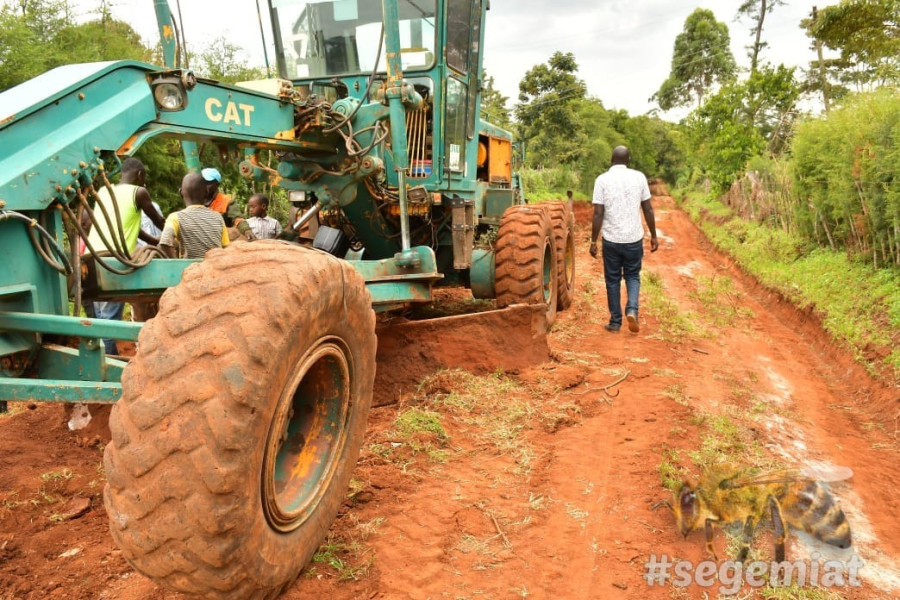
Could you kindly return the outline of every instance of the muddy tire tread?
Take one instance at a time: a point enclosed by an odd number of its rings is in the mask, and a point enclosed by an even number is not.
[[[543,263],[546,240],[549,238],[552,250],[554,248],[549,214],[544,208],[526,205],[509,207],[502,217],[495,249],[495,288],[498,306],[503,307],[518,303],[533,304],[544,304],[543,285]],[[551,301],[548,306],[548,321],[552,321],[556,311],[556,292],[554,279]]]
[[[574,232],[575,224],[574,213],[569,209],[568,202],[555,202],[547,204],[547,209],[550,214],[556,251],[557,295],[557,309],[561,311],[567,309],[571,306],[574,295],[575,268],[572,269],[571,277],[567,278],[566,269],[566,254],[567,246],[571,244],[574,258]]]
[[[166,291],[161,300],[159,316],[145,326],[139,337],[139,353],[123,374],[123,397],[113,408],[110,424],[112,439],[105,452],[104,464],[108,477],[104,498],[113,536],[128,561],[140,571],[179,591],[225,599],[274,599],[293,581],[297,573],[267,578],[275,583],[261,582],[252,565],[231,560],[242,538],[231,534],[244,518],[248,494],[244,459],[267,428],[247,398],[268,384],[267,358],[276,357],[287,342],[286,330],[292,325],[288,313],[305,313],[305,321],[312,324],[330,308],[328,302],[311,302],[309,291],[328,278],[339,277],[343,280],[345,319],[357,319],[359,327],[372,332],[370,355],[361,359],[374,362],[374,315],[364,283],[349,265],[314,251],[286,248],[280,243],[252,243],[209,253],[205,261],[187,269],[181,284]],[[290,285],[265,279],[259,264],[280,265]],[[374,373],[374,364],[360,364],[358,371]],[[371,380],[367,384],[371,400]]]

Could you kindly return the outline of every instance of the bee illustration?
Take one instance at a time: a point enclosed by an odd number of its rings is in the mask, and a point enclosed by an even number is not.
[[[714,559],[718,560],[713,545],[713,526],[736,522],[743,522],[742,546],[737,561],[742,562],[746,559],[755,526],[770,513],[775,535],[775,558],[778,563],[785,560],[784,544],[787,533],[786,525],[802,530],[824,542],[843,549],[851,546],[851,531],[845,515],[824,483],[844,480],[852,477],[852,470],[846,467],[760,472],[756,470],[723,466],[710,469],[701,476],[696,486],[685,481],[675,497],[675,506],[665,500],[654,505],[653,510],[664,504],[673,512],[677,526],[685,537],[702,525],[705,531],[707,549]]]

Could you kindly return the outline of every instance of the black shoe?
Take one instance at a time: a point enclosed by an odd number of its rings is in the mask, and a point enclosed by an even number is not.
[[[629,330],[632,332],[639,332],[640,329],[638,320],[638,316],[635,312],[626,314],[626,318],[628,325]]]
[[[621,327],[610,324],[607,324],[603,326],[606,330],[612,333],[616,333],[619,332],[620,328]]]

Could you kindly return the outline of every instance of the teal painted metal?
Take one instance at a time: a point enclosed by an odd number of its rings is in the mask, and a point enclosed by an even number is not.
[[[154,6],[160,37],[160,42],[163,55],[164,63],[167,67],[172,68],[176,67],[176,61],[178,53],[178,41],[176,35],[176,29],[173,16],[166,0],[154,0]]]
[[[367,90],[367,73],[339,73],[353,99],[323,98],[333,76],[295,80],[298,90],[277,96],[207,81],[189,87],[187,108],[173,112],[157,112],[151,89],[152,78],[164,75],[191,81],[185,72],[174,70],[177,46],[171,14],[165,0],[155,0],[168,71],[134,61],[62,67],[0,95],[0,198],[9,208],[43,220],[59,243],[63,243],[62,222],[54,202],[72,202],[75,188],[90,183],[112,153],[131,155],[152,136],[168,136],[191,142],[207,142],[247,150],[247,164],[253,166],[253,149],[268,148],[286,153],[277,174],[254,167],[247,173],[287,189],[305,191],[327,208],[340,208],[365,246],[366,260],[349,261],[365,278],[376,310],[387,310],[413,302],[432,301],[432,287],[447,280],[469,282],[481,297],[493,294],[492,255],[476,251],[472,272],[452,270],[449,211],[436,203],[413,227],[389,208],[407,209],[403,199],[409,158],[405,131],[407,112],[419,108],[412,82],[429,90],[427,131],[431,173],[410,183],[424,188],[429,205],[435,192],[475,200],[478,226],[495,225],[504,208],[517,200],[511,186],[490,184],[478,171],[476,161],[479,133],[505,139],[509,133],[485,123],[479,118],[483,0],[470,0],[473,13],[467,68],[458,70],[448,65],[448,0],[427,0],[416,6],[419,32],[431,46],[434,57],[402,72],[400,18],[407,37],[413,38],[411,15],[401,12],[397,0],[359,0],[360,14],[377,19],[380,4],[387,44],[388,81]],[[65,398],[56,387],[63,380],[108,380],[120,377],[122,365],[103,357],[96,341],[102,337],[136,340],[141,325],[69,317],[66,278],[50,269],[37,254],[22,223],[0,222],[0,335],[0,350],[16,358],[37,356],[37,373],[46,380],[28,382],[0,377],[3,400],[10,389],[54,402]],[[186,261],[153,261],[150,266],[122,278],[99,271],[98,285],[109,298],[157,293],[179,281]],[[456,141],[465,147],[462,169],[450,173],[445,142],[448,108],[447,81],[452,78],[464,87],[454,106],[466,115],[465,134]],[[353,113],[352,128],[364,153],[356,155],[335,128],[358,101],[365,102]],[[42,332],[83,338],[79,350],[38,346]],[[70,386],[69,400],[82,402],[92,387]],[[390,118],[391,146],[374,139]],[[116,398],[115,384],[93,388],[96,395]],[[196,159],[196,146],[185,145],[190,167]],[[318,2],[306,5],[323,14],[332,6]],[[369,21],[340,25],[368,28]],[[413,246],[396,261],[396,251]],[[342,114],[332,107],[351,107]],[[364,178],[385,171],[385,177]]]
[[[121,383],[115,382],[76,381],[68,380],[42,380],[18,378],[0,378],[0,397],[7,401],[28,402],[55,402],[72,403],[76,402],[110,404],[114,403],[121,397],[122,391]]]
[[[197,136],[209,135],[218,139],[232,140],[243,145],[250,145],[256,142],[266,142],[265,147],[282,147],[303,150],[299,145],[292,145],[294,121],[294,107],[289,101],[280,101],[273,96],[233,86],[200,82],[187,93],[188,102],[184,110],[160,113],[157,122],[169,130],[177,131],[181,128],[185,133]]]
[[[117,321],[46,314],[7,312],[0,312],[0,331],[29,332],[91,338],[110,338],[120,340],[137,341],[139,333],[143,324],[123,321]]]
[[[19,221],[0,221],[0,265],[3,265],[0,280],[0,310],[17,310],[61,314],[66,313],[68,308],[66,284],[64,276],[47,267],[33,246],[29,238],[27,225]],[[54,210],[45,221],[49,231],[61,242],[61,216]],[[29,215],[36,219],[41,215]]]
[[[160,295],[167,289],[180,283],[184,270],[191,265],[201,261],[190,259],[154,259],[146,266],[127,275],[119,275],[108,271],[102,268],[97,269],[97,282],[101,292],[98,297],[107,298],[114,298],[118,296],[132,296],[137,294]],[[125,265],[112,258],[104,259],[112,268],[125,269]]]
[[[34,340],[30,340],[28,334],[15,334],[7,332],[0,335],[0,356],[6,356],[28,351],[32,348],[37,345]]]
[[[402,265],[400,261],[392,258],[375,261],[353,260],[348,261],[363,277],[372,298],[373,305],[382,307],[391,306],[400,306],[413,302],[432,302],[431,286],[444,277],[437,271],[434,251],[430,247],[418,246],[410,248],[410,252],[416,256],[418,266],[414,268]]]
[[[159,32],[161,46],[163,53],[164,65],[168,68],[173,69],[179,67],[178,60],[180,56],[180,50],[176,33],[178,29],[175,24],[174,17],[166,0],[154,0],[154,5]],[[198,171],[200,167],[198,145],[193,141],[185,140],[181,142],[186,164],[189,170]]]
[[[403,75],[401,63],[401,47],[399,27],[399,10],[396,0],[382,0],[387,73],[386,91],[385,95],[389,106],[391,121],[392,151],[395,170],[402,171],[408,168],[408,154],[406,130],[406,116],[403,98]],[[401,207],[404,200],[402,193],[406,190],[401,189]]]
[[[496,297],[495,286],[495,254],[494,250],[474,249],[473,253],[472,266],[470,270],[470,285],[473,296],[480,299],[490,299]]]
[[[56,200],[67,200],[66,189],[78,184],[87,171],[91,179],[97,171],[100,150],[116,150],[139,128],[156,117],[156,110],[145,75],[155,67],[130,61],[60,67],[0,94],[0,132],[3,142],[0,158],[0,200],[5,200],[7,210],[41,210]],[[21,110],[9,113],[8,105],[24,105]]]
[[[83,340],[78,350],[71,348],[50,344],[44,346],[40,351],[36,376],[41,379],[54,380],[73,380],[119,382],[127,362],[102,356],[103,345],[98,340]]]

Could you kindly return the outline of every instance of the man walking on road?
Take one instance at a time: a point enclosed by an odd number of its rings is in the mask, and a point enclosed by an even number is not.
[[[655,252],[659,246],[648,183],[644,174],[627,166],[630,160],[629,150],[624,146],[617,146],[612,153],[611,168],[596,178],[593,194],[594,213],[592,227],[590,253],[595,259],[598,253],[597,238],[602,233],[603,265],[611,321],[604,327],[611,332],[618,332],[622,325],[622,315],[620,291],[623,276],[626,284],[627,298],[625,314],[630,332],[639,332],[638,305],[642,261],[644,232],[640,216],[642,210],[651,234],[650,243],[651,252]]]

